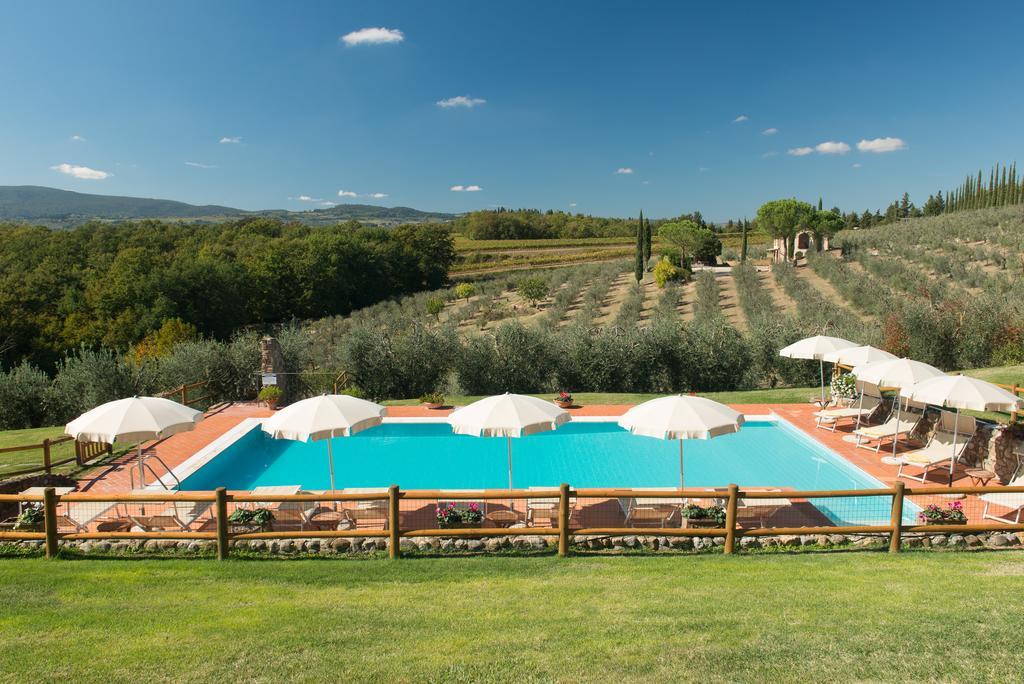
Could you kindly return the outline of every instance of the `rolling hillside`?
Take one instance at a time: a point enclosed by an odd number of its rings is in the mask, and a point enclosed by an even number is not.
[[[359,204],[342,204],[328,208],[301,212],[274,209],[255,211],[248,211],[220,205],[193,205],[172,200],[89,194],[37,186],[0,186],[0,220],[5,220],[35,223],[57,228],[69,228],[92,219],[111,220],[141,219],[145,218],[212,221],[251,216],[267,216],[314,225],[330,225],[350,220],[355,220],[372,225],[386,226],[408,223],[452,220],[456,215],[421,211],[405,207],[387,207]]]

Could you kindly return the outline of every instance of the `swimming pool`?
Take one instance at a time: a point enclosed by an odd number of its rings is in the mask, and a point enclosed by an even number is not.
[[[395,483],[404,489],[496,489],[508,487],[506,439],[453,435],[447,423],[393,420],[350,437],[333,439],[336,488],[384,487]],[[555,431],[512,440],[514,487],[555,486],[565,481],[578,488],[679,487],[678,442],[631,435],[610,419],[572,422]],[[685,445],[686,487],[723,487],[733,482],[745,487],[784,487],[798,490],[878,488],[882,484],[783,420],[749,420],[738,433],[707,440],[688,440]],[[203,464],[194,464],[179,488],[186,490],[209,490],[222,486],[239,491],[271,485],[297,485],[306,490],[330,489],[325,442],[306,443],[272,439],[254,424]],[[888,523],[889,497],[867,497],[855,499],[814,499],[813,504],[837,523],[863,524]]]

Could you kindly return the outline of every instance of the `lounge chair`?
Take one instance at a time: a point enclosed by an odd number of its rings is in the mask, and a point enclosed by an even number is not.
[[[878,453],[886,440],[898,441],[900,436],[910,434],[916,430],[923,417],[923,412],[904,410],[897,412],[894,408],[886,422],[879,425],[862,427],[854,430],[853,434],[857,437],[856,446],[872,450]]]
[[[983,513],[983,519],[990,519],[1002,522],[1017,524],[1021,523],[1021,516],[1024,511],[1024,493],[988,493],[979,495],[979,499],[985,502]],[[992,514],[988,511],[991,505],[1007,508],[1016,513],[1012,520],[1006,517]],[[1024,486],[1024,474],[1020,474],[1009,482],[1009,486]]]
[[[743,498],[741,497],[737,503],[737,518],[741,517],[744,512],[752,513],[761,528],[765,527],[768,519],[775,513],[783,508],[792,505],[792,501],[787,498]],[[777,489],[763,490],[765,491],[780,492],[783,490]]]
[[[816,428],[827,428],[834,432],[840,421],[853,420],[858,428],[861,421],[867,419],[881,403],[881,397],[864,394],[854,405],[847,407],[827,409],[814,413],[817,419]]]
[[[358,528],[362,522],[368,526],[378,526],[387,527],[388,507],[388,501],[383,499],[357,501],[354,507],[343,509],[346,519],[350,521],[353,527]],[[346,488],[341,491],[346,494],[379,494],[388,492],[388,488]]]
[[[559,497],[548,498],[531,498],[527,499],[527,524],[530,526],[540,526],[539,523],[545,522],[551,527],[557,527],[559,516]],[[550,490],[557,489],[557,487],[529,487],[528,490]]]
[[[133,527],[137,527],[146,532],[155,531],[191,531],[193,526],[213,505],[209,502],[194,502],[176,501],[155,514],[147,515],[128,513],[126,517]]]
[[[255,502],[254,507],[270,509],[274,515],[274,521],[272,526],[275,531],[291,531],[300,530],[312,526],[311,517],[317,510],[317,502],[291,501],[281,502]],[[277,496],[298,494],[301,490],[300,485],[284,485],[282,486],[263,486],[254,488],[251,492],[255,495]]]
[[[670,526],[684,502],[683,498],[675,497],[645,497],[641,496],[637,497],[618,498],[618,500],[625,516],[625,527],[640,526],[646,524],[664,528]],[[653,491],[664,490],[664,488],[633,488],[633,492]]]
[[[947,412],[943,412],[940,422],[925,448],[898,456],[899,469],[896,476],[926,482],[928,473],[942,465],[948,463],[950,472],[950,483],[952,479],[952,471],[974,434],[976,425],[973,418],[962,416],[960,428],[954,433],[955,416]],[[903,473],[906,467],[922,469],[917,475]]]

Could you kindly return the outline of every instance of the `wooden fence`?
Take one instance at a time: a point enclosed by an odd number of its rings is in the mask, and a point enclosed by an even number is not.
[[[163,398],[172,398],[185,406],[189,406],[209,401],[211,397],[206,392],[197,397],[190,396],[191,392],[207,387],[208,381],[200,381],[183,385],[157,394],[156,396]]]
[[[646,535],[666,537],[724,537],[723,553],[734,554],[740,538],[775,535],[888,534],[890,552],[900,552],[902,536],[907,533],[939,534],[1024,531],[1024,523],[906,524],[903,509],[908,496],[947,498],[950,494],[1024,494],[1024,486],[918,487],[910,488],[898,481],[893,487],[876,489],[792,491],[743,490],[734,484],[713,494],[725,502],[725,522],[719,527],[569,527],[573,499],[627,497],[689,499],[708,499],[710,490],[571,489],[566,483],[555,489],[463,491],[435,490],[400,490],[396,485],[378,493],[337,493],[278,495],[227,492],[223,487],[213,492],[167,492],[108,494],[76,492],[58,496],[53,488],[47,488],[42,495],[0,494],[0,502],[43,503],[44,521],[43,530],[21,531],[0,529],[0,541],[44,540],[47,558],[57,556],[59,540],[130,539],[179,539],[216,540],[218,559],[226,559],[231,540],[315,538],[387,538],[391,558],[399,558],[401,538],[426,537],[481,538],[503,536],[557,536],[559,556],[567,555],[574,535]],[[558,503],[552,527],[471,528],[457,529],[434,528],[402,529],[400,501],[460,500],[473,501],[543,499]],[[310,503],[369,502],[386,502],[382,529],[337,529],[266,531],[235,531],[229,523],[228,504],[305,502]],[[891,496],[890,517],[886,524],[743,528],[736,523],[739,500],[776,499],[839,499]],[[130,529],[60,532],[57,504],[104,504],[144,504],[148,502],[206,503],[212,506],[211,530],[134,531]]]
[[[75,442],[74,447],[74,456],[58,460],[53,460],[52,455],[53,447],[74,440],[69,435],[53,439],[47,438],[39,443],[9,447],[0,449],[0,454],[28,451],[41,451],[41,465],[14,471],[3,472],[0,476],[4,478],[41,472],[49,474],[57,467],[73,462],[80,466],[84,465],[101,455],[113,453],[111,445],[100,443],[89,442],[85,443]]]

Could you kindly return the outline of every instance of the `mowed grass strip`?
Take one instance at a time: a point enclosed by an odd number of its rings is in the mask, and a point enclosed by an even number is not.
[[[1013,680],[1024,667],[1019,631],[1024,599],[1024,552],[883,554],[866,552],[807,555],[703,556],[685,557],[461,558],[349,561],[77,560],[9,559],[0,561],[0,679],[92,681],[270,681],[291,680],[376,681],[666,681]]]

